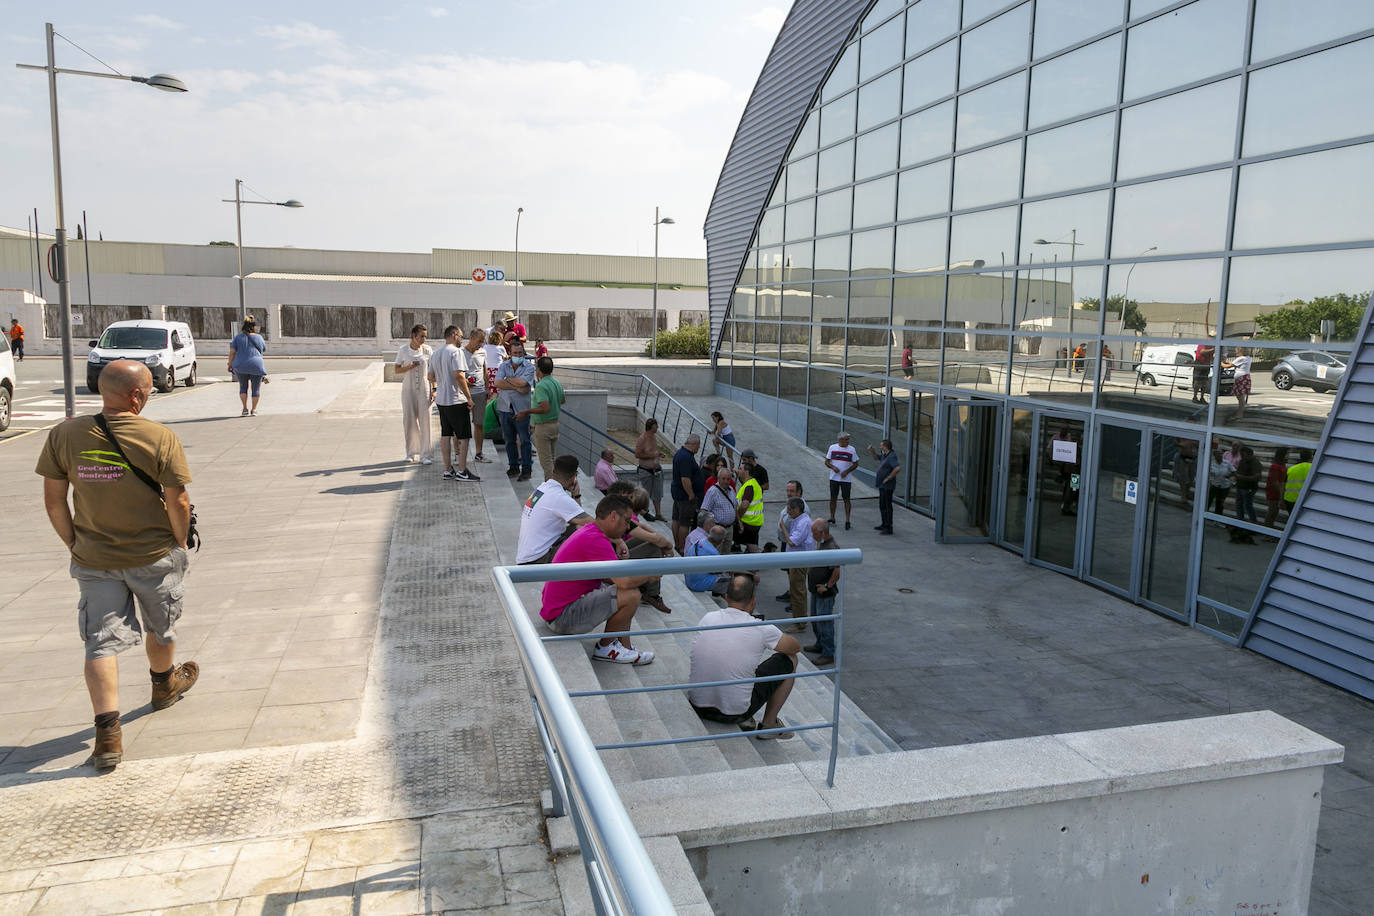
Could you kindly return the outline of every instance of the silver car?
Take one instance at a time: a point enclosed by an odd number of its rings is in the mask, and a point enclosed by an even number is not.
[[[1338,387],[1346,370],[1346,361],[1323,351],[1294,351],[1283,358],[1272,368],[1271,377],[1275,386],[1281,390],[1289,390],[1296,386],[1310,387],[1315,391],[1331,391]]]

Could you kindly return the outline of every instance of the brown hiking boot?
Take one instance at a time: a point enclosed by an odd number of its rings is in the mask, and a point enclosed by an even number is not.
[[[172,705],[183,694],[193,686],[198,678],[199,670],[197,663],[193,661],[176,664],[165,683],[153,683],[151,705],[154,710],[162,710]]]
[[[122,761],[122,731],[120,722],[116,720],[112,725],[105,727],[97,726],[91,761],[94,767],[101,769],[113,768]]]

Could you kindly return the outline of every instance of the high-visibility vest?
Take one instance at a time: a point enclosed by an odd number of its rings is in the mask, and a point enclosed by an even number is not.
[[[1292,466],[1287,470],[1284,497],[1285,502],[1295,502],[1302,489],[1311,467],[1310,462],[1304,462]]]
[[[737,501],[741,507],[740,516],[741,523],[756,527],[762,527],[764,520],[764,513],[761,487],[757,481],[752,479],[741,485],[737,493]]]

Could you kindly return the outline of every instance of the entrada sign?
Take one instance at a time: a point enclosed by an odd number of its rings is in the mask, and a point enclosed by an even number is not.
[[[503,267],[487,265],[481,265],[474,268],[471,274],[471,278],[474,284],[503,283],[505,279],[505,272]]]

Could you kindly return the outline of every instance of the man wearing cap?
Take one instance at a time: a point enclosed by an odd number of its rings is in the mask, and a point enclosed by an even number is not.
[[[842,497],[845,511],[844,529],[851,530],[851,498],[852,482],[849,477],[859,462],[858,452],[850,444],[850,435],[845,431],[840,431],[837,443],[831,445],[827,451],[824,463],[829,470],[829,524],[835,523],[837,497]]]

